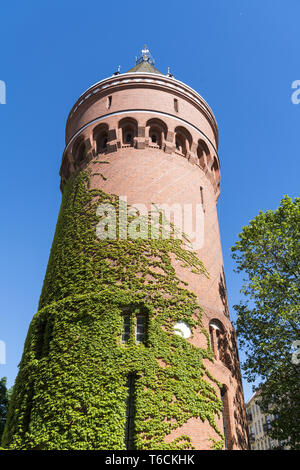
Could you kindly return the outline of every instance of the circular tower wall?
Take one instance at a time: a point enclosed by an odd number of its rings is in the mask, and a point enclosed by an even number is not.
[[[11,448],[44,449],[207,449],[212,448],[247,449],[246,421],[235,335],[229,316],[216,204],[220,191],[220,164],[218,154],[218,130],[212,111],[200,95],[183,83],[159,72],[145,59],[130,72],[115,75],[92,86],[78,99],[71,111],[66,124],[66,142],[60,173],[63,199],[37,314],[33,318],[28,334],[5,431],[4,444]],[[152,232],[152,216],[161,228]],[[112,230],[103,237],[103,226]],[[155,219],[156,213],[164,214],[164,218]],[[130,233],[127,225],[136,229]]]

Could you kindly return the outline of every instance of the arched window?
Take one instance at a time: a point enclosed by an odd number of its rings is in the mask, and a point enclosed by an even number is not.
[[[107,149],[108,137],[108,125],[104,123],[99,124],[101,125],[96,126],[93,130],[93,138],[96,142],[96,151],[98,154],[101,153],[105,153]]]
[[[201,168],[205,168],[206,164],[208,163],[207,161],[209,158],[210,154],[209,149],[206,143],[202,140],[198,140],[197,153],[197,154],[199,160],[199,164]]]
[[[74,144],[72,150],[74,160],[76,164],[76,165],[80,165],[84,160],[86,155],[86,149],[83,137],[79,137]]]
[[[85,155],[85,146],[84,142],[80,144],[77,155],[77,159],[80,164],[84,159]]]
[[[184,136],[180,135],[181,134],[176,134],[175,144],[177,152],[183,155],[186,155],[187,151],[186,146],[186,142]]]
[[[213,159],[213,163],[211,169],[211,171],[213,171],[215,179],[218,181],[220,176],[220,171],[218,162],[216,156],[214,156]]]
[[[167,133],[167,127],[165,123],[161,120],[156,118],[154,118],[149,120],[146,124],[146,128],[148,128],[149,136],[149,146],[155,147],[162,148],[163,141],[166,139]]]
[[[211,345],[214,352],[215,359],[223,361],[225,356],[226,348],[224,329],[222,324],[219,320],[215,319],[215,320],[210,321],[209,326],[210,337],[211,341]]]
[[[137,135],[137,122],[135,119],[131,118],[123,118],[119,123],[119,128],[121,131],[121,142],[123,147],[135,146],[134,145],[134,139]]]
[[[190,133],[184,127],[180,126],[175,129],[175,152],[180,154],[186,157],[188,152],[191,148],[192,144],[192,137]]]
[[[105,153],[107,149],[108,137],[107,132],[105,131],[98,135],[96,142],[97,153]]]
[[[150,142],[149,145],[152,146],[161,148],[162,144],[162,134],[161,130],[155,127],[151,127],[149,133]]]
[[[71,171],[71,166],[70,159],[71,157],[67,154],[66,154],[63,159],[60,171],[61,176],[67,180],[69,178]]]

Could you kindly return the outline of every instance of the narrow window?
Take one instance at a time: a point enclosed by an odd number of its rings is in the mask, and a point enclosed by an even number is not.
[[[211,347],[213,351],[215,350],[214,339],[213,329],[211,326],[209,329],[210,335]]]
[[[140,314],[138,314],[136,318],[136,341],[137,343],[141,343],[145,341],[145,316]]]
[[[130,316],[131,315],[127,314],[123,316],[123,330],[121,338],[121,342],[123,343],[127,343],[129,341],[130,335]]]
[[[223,429],[225,441],[225,449],[228,450],[228,428],[227,430],[228,414],[229,410],[228,409],[228,402],[227,391],[225,386],[224,385],[221,391],[221,398],[223,406],[222,416],[223,420]]]
[[[112,102],[112,96],[108,96],[107,101],[107,109],[110,109]]]
[[[204,190],[202,186],[200,186],[200,190],[201,204],[204,212],[205,212],[204,201]]]
[[[201,201],[202,207],[204,203],[203,192],[203,188],[201,185],[200,188]]]
[[[176,99],[174,99],[174,109],[177,113],[178,111],[178,100]]]
[[[216,330],[217,344],[217,359],[220,360],[221,360],[221,356],[222,344],[221,334],[220,330]]]
[[[212,345],[215,357],[215,359],[220,360],[226,365],[226,360],[225,362],[226,354],[225,356],[226,350],[226,339],[224,335],[224,331],[223,327],[219,321],[217,320],[212,320],[209,325],[211,332],[211,337],[213,338]]]
[[[127,450],[134,450],[134,428],[135,406],[135,399],[134,401],[135,387],[136,375],[132,373],[128,375],[127,382],[127,388],[126,411],[125,435],[124,443],[125,441],[125,446]]]

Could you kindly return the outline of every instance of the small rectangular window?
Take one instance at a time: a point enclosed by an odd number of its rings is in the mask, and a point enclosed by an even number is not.
[[[202,186],[200,186],[200,191],[201,203],[203,210],[203,212],[205,212],[204,199],[204,190]]]
[[[145,338],[145,316],[143,315],[138,314],[136,318],[136,341],[137,343],[141,343],[144,342]]]
[[[178,100],[176,99],[174,99],[174,109],[177,113],[178,111]]]
[[[112,96],[108,96],[107,101],[107,109],[110,109],[112,102]]]
[[[123,316],[123,330],[121,338],[121,342],[123,343],[127,343],[129,341],[130,335],[130,316],[131,315],[127,314]]]

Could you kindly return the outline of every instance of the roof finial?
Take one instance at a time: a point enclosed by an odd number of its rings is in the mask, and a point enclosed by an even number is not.
[[[144,46],[144,49],[142,49],[143,59],[145,61],[147,61],[148,57],[150,53],[149,48],[148,50],[146,43]]]
[[[169,77],[173,77],[173,75],[170,71],[170,67],[168,65],[168,69],[167,76]]]
[[[115,74],[112,75],[119,75],[120,73],[121,66],[120,65],[117,67],[117,71],[113,73]]]
[[[147,62],[153,65],[155,63],[153,58],[146,44],[145,43],[144,47],[141,52],[142,54],[142,56],[141,57],[136,59],[136,64],[138,64],[142,62]]]

